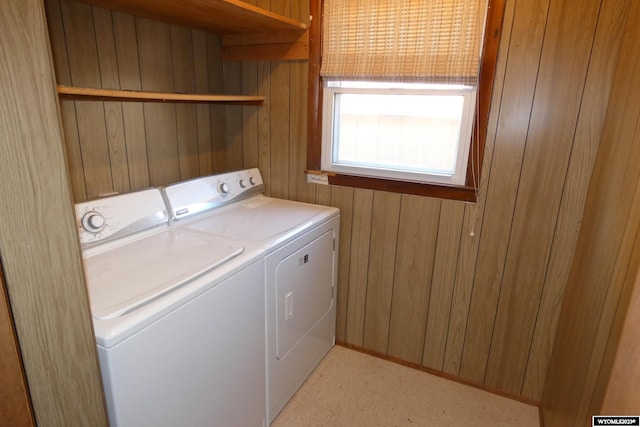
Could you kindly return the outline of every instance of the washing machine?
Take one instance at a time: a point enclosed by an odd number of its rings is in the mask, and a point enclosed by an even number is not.
[[[260,250],[206,234],[168,227],[169,214],[160,189],[149,190],[76,204],[77,226],[81,245],[97,347],[110,424],[118,427],[161,426],[263,426],[267,425],[264,317],[265,313],[264,258]]]
[[[275,418],[335,343],[336,294],[339,230],[339,210],[335,208],[268,197],[264,195],[264,184],[258,169],[248,169],[184,181],[164,188],[173,226],[231,239],[241,245],[263,250],[265,260],[266,312],[266,336],[267,406],[269,423]]]

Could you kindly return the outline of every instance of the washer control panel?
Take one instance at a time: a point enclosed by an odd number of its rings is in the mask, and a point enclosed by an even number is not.
[[[172,220],[176,221],[215,208],[220,207],[232,202],[257,194],[264,192],[264,184],[258,168],[249,169],[198,178],[169,185],[163,189],[170,212]]]
[[[155,188],[137,192],[107,197],[81,203],[75,204],[77,228],[80,241],[83,248],[133,234],[164,224],[168,224],[168,213],[160,190]]]
[[[105,228],[106,224],[106,220],[104,216],[100,211],[90,210],[82,215],[81,222],[81,226],[84,231],[88,233],[94,234],[98,234]]]

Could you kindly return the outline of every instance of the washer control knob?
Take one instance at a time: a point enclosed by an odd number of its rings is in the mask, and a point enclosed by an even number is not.
[[[252,175],[249,179],[249,181],[252,186],[256,184],[255,178]]]
[[[239,182],[240,187],[242,188],[246,188],[246,181],[244,179],[240,179]]]
[[[218,182],[218,191],[223,197],[228,195],[230,192],[230,188],[229,184],[224,182],[220,182],[219,184]]]
[[[104,217],[101,213],[94,211],[89,211],[82,216],[81,223],[82,228],[87,232],[92,234],[96,234],[100,232],[105,228],[106,222]]]

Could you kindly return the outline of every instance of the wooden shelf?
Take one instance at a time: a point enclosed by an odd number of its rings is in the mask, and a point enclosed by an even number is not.
[[[74,99],[118,101],[155,102],[188,103],[219,103],[239,105],[261,105],[265,99],[263,96],[245,96],[223,95],[199,94],[187,94],[133,91],[74,87],[59,85],[57,87],[58,94],[62,97]]]
[[[221,34],[262,33],[285,31],[304,31],[308,27],[304,24],[237,0],[91,0],[81,0],[81,1],[135,15],[186,26],[199,28]]]
[[[308,25],[243,2],[238,0],[78,0],[94,5],[164,22],[205,30],[222,35],[224,49],[222,59],[227,61],[254,60],[308,59],[308,38],[307,33]]]

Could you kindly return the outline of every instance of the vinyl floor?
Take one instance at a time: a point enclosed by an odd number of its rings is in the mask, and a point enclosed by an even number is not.
[[[277,427],[327,426],[372,427],[402,426],[451,427],[465,426],[484,427],[540,427],[538,407],[533,406],[466,385],[339,346],[335,346],[271,425]]]

